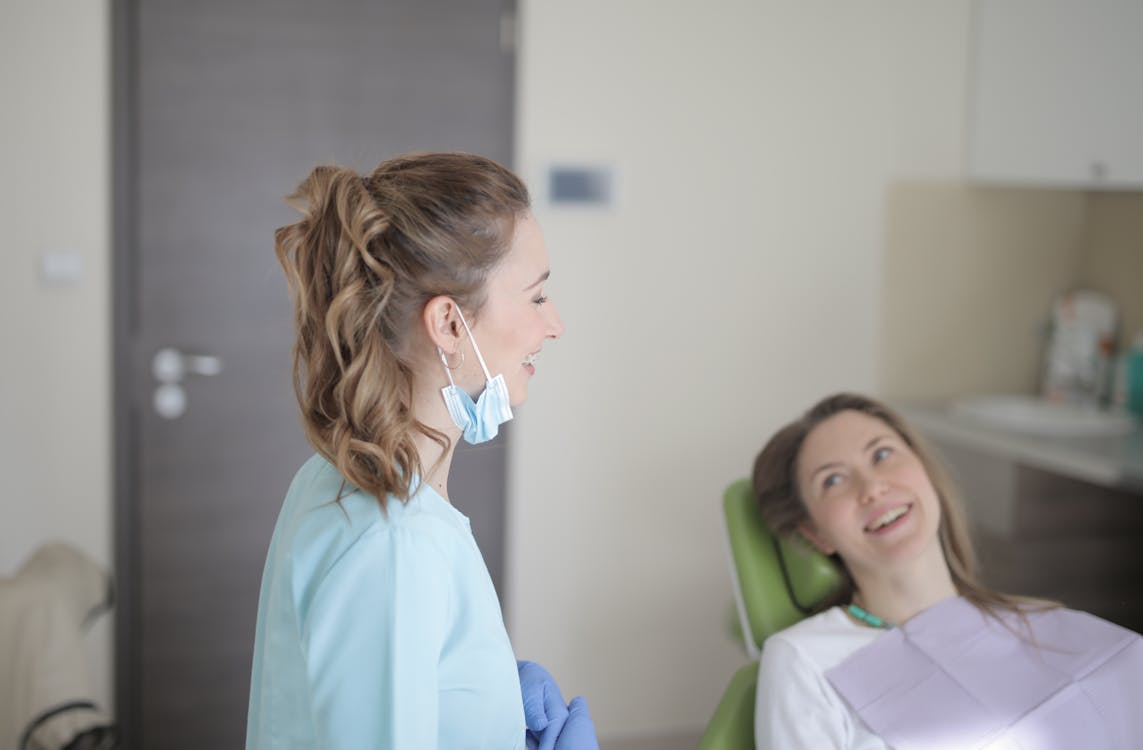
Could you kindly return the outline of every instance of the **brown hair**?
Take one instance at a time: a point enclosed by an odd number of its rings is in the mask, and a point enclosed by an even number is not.
[[[288,200],[303,216],[298,222],[275,230],[275,252],[285,271],[295,309],[296,339],[293,352],[294,383],[306,436],[318,452],[334,464],[349,483],[383,501],[389,493],[407,501],[414,475],[424,475],[413,437],[420,432],[448,450],[449,437],[415,419],[412,409],[411,337],[425,304],[435,296],[446,295],[475,317],[484,301],[486,278],[508,249],[518,217],[530,208],[528,192],[518,176],[490,159],[466,153],[417,153],[384,161],[366,178],[345,167],[317,166]]]
[[[954,584],[959,594],[985,612],[996,616],[1001,610],[1022,614],[1028,610],[1054,607],[1055,603],[1001,593],[988,588],[978,580],[977,561],[972,547],[962,500],[954,484],[933,452],[899,415],[883,403],[859,394],[841,393],[827,397],[816,404],[800,418],[780,429],[763,448],[754,463],[753,488],[762,519],[775,534],[788,537],[796,534],[799,526],[811,520],[797,481],[798,460],[805,440],[818,425],[844,411],[856,411],[878,419],[895,432],[917,455],[937,493],[940,507],[938,538]],[[855,592],[855,582],[839,555],[833,554],[833,558],[843,575],[843,584],[836,594],[814,608],[819,611],[850,600]]]

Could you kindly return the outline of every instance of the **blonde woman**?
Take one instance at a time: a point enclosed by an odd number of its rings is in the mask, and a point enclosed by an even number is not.
[[[426,152],[385,161],[367,176],[332,166],[317,167],[291,197],[303,218],[276,231],[276,252],[285,271],[296,308],[295,383],[305,431],[317,454],[300,468],[288,492],[268,552],[259,604],[247,739],[248,748],[523,748],[526,744],[574,750],[597,747],[587,708],[580,697],[567,707],[547,672],[535,664],[515,662],[493,586],[465,516],[453,504],[448,472],[458,439],[476,443],[491,439],[527,396],[542,346],[564,332],[560,316],[545,291],[550,261],[523,182],[498,163],[472,154]]]
[[[758,748],[853,748],[862,750],[956,748],[1126,748],[1143,746],[1143,727],[1137,707],[1143,706],[1143,640],[1136,634],[1087,614],[992,590],[979,582],[962,506],[943,468],[904,421],[884,404],[853,393],[828,397],[774,435],[755,460],[754,489],[764,521],[780,536],[799,534],[820,551],[835,558],[846,580],[839,594],[809,618],[768,638],[761,653],[755,720]]]

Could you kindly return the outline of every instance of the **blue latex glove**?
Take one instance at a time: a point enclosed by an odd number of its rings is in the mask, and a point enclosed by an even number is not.
[[[599,750],[599,746],[595,731],[594,724],[589,714],[586,702],[583,697],[575,697],[568,707],[569,713],[555,742],[554,750]]]
[[[556,683],[548,671],[538,664],[528,661],[518,661],[518,669],[527,731],[526,740],[529,750],[554,750],[558,736],[569,714],[569,710],[565,703]]]

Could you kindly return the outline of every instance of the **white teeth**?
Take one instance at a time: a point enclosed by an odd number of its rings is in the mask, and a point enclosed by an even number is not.
[[[524,359],[523,364],[528,365],[532,365],[538,357],[538,353],[530,354]]]
[[[902,506],[887,512],[873,521],[867,528],[870,530],[875,531],[893,522],[905,514],[908,510],[908,506]]]

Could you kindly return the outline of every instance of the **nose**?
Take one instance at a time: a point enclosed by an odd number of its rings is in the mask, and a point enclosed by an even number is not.
[[[887,489],[887,484],[883,479],[875,474],[869,473],[865,473],[860,476],[860,502],[864,505],[870,504],[877,500]]]
[[[548,314],[546,337],[554,339],[563,335],[565,328],[554,301],[549,300],[545,307]]]

